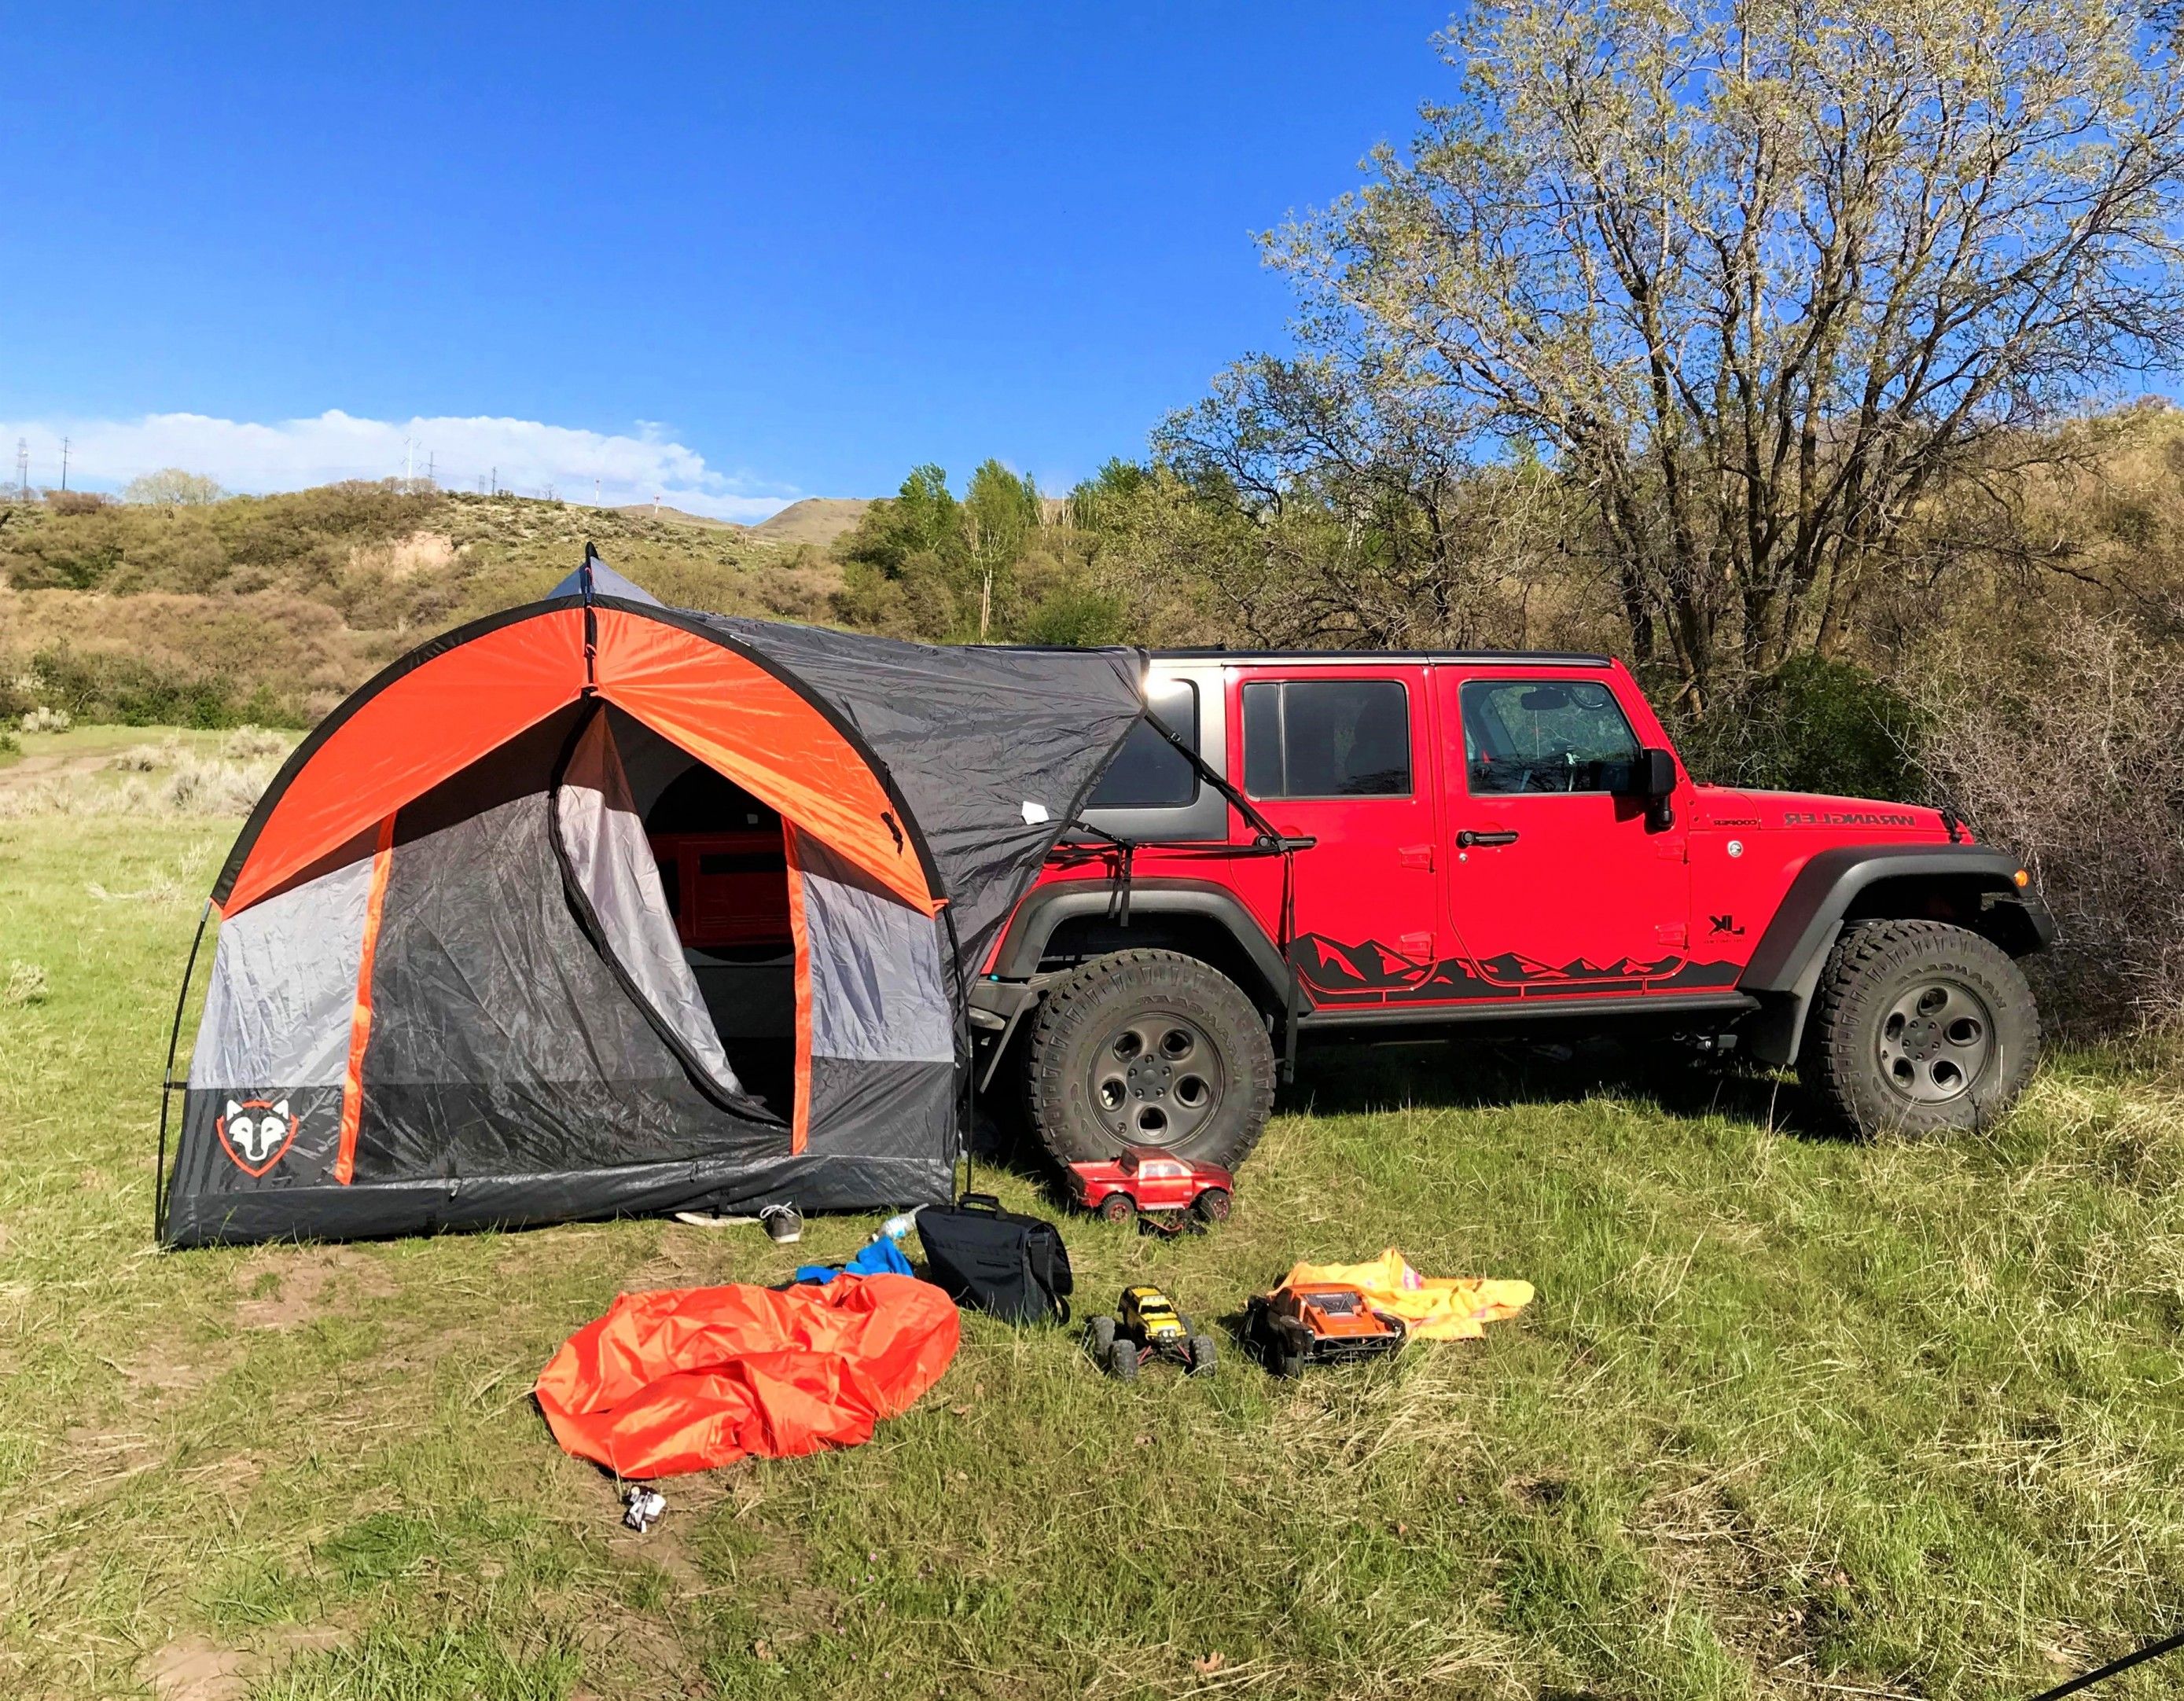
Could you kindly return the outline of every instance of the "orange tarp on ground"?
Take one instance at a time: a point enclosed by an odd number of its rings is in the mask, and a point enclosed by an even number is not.
[[[715,1468],[754,1454],[780,1458],[867,1441],[878,1420],[903,1412],[944,1373],[959,1344],[959,1319],[955,1304],[939,1288],[908,1276],[883,1274],[777,1291],[744,1285],[621,1294],[606,1314],[570,1337],[541,1374],[534,1391],[555,1437],[566,1450],[631,1478],[648,1479]]]
[[[1408,1326],[1410,1338],[1439,1340],[1480,1338],[1485,1323],[1513,1317],[1535,1298],[1533,1284],[1519,1280],[1424,1277],[1412,1269],[1397,1249],[1390,1248],[1373,1262],[1351,1265],[1299,1264],[1288,1273],[1284,1284],[1339,1283],[1359,1287],[1374,1307],[1402,1319]]]

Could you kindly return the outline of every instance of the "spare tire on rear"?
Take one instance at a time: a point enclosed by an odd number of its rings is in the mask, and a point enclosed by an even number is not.
[[[1045,1148],[1062,1164],[1114,1159],[1127,1144],[1162,1150],[1188,1159],[1235,1167],[1252,1151],[1272,1110],[1276,1063],[1265,1021],[1250,998],[1227,976],[1197,959],[1168,950],[1117,952],[1089,961],[1048,988],[1032,1025],[1027,1048],[1025,1076],[1028,1117]]]

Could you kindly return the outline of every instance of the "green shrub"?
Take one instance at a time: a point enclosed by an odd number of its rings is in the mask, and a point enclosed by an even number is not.
[[[1020,639],[1029,643],[1082,648],[1123,642],[1128,635],[1128,612],[1119,598],[1080,586],[1064,586],[1034,603],[1021,623]]]
[[[1698,778],[1713,783],[1892,799],[1912,799],[1920,791],[1918,719],[1908,703],[1891,687],[1851,663],[1808,656],[1797,658],[1717,704],[1703,720],[1685,720],[1673,728],[1687,764]]]
[[[187,674],[131,656],[103,652],[78,652],[66,646],[40,650],[32,658],[31,674],[44,700],[79,721],[139,725],[160,725],[219,729],[245,725],[302,727],[309,722],[296,708],[278,699],[263,682],[244,698],[231,677],[206,674]]]

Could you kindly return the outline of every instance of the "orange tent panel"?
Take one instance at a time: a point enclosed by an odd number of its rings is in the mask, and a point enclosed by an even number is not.
[[[276,798],[220,909],[231,917],[356,835],[579,697],[587,685],[583,610],[560,608],[471,637],[410,670],[366,698],[315,749]],[[598,692],[744,787],[929,915],[941,908],[894,802],[866,758],[819,709],[763,667],[720,643],[665,621],[604,608],[596,611]]]
[[[583,682],[583,618],[579,609],[546,612],[482,634],[427,660],[364,701],[315,750],[281,793],[220,908],[231,917],[272,892],[298,872],[571,700]]]
[[[895,804],[865,758],[826,716],[787,683],[737,652],[673,625],[604,608],[598,611],[596,670],[599,693],[732,780],[929,915],[940,909]]]

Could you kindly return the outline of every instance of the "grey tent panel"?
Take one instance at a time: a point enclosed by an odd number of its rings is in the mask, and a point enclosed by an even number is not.
[[[805,926],[811,987],[811,1050],[813,1056],[849,1059],[953,1063],[956,1055],[951,999],[944,973],[939,925],[878,887],[862,871],[800,832],[797,840],[804,878]]]
[[[192,1088],[243,1091],[338,1085],[346,1070],[373,861],[368,842],[354,859],[267,898],[222,925],[219,933],[205,1005],[187,1079]]]
[[[869,1062],[815,1056],[811,1060],[811,1130],[806,1150],[821,1154],[896,1159],[944,1153],[952,1165],[956,1115],[960,1101],[955,1066],[948,1063],[894,1064],[877,1067]]]

